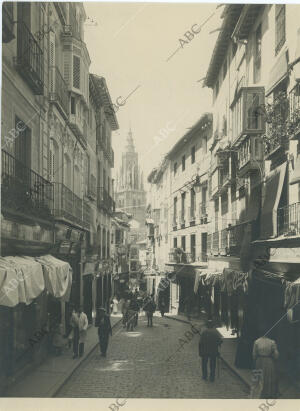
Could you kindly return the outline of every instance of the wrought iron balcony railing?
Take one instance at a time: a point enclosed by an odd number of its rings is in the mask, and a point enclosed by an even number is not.
[[[57,218],[61,217],[80,225],[82,221],[82,200],[77,197],[72,191],[72,190],[67,187],[61,183],[54,183],[54,216]]]
[[[102,187],[98,187],[97,196],[97,205],[98,209],[106,211],[108,213],[112,213],[115,209],[115,203],[111,196],[108,194],[107,190]]]
[[[17,48],[16,67],[19,73],[28,84],[36,95],[42,95],[44,87],[44,57],[43,52],[38,43],[31,32],[23,21],[18,21],[17,26]]]
[[[87,228],[89,228],[90,224],[92,224],[92,219],[91,208],[89,204],[84,201],[83,202],[83,217],[82,222],[83,220],[83,225]]]
[[[286,236],[295,236],[300,235],[300,202],[295,203],[278,209],[277,215],[278,229],[278,234]]]
[[[49,98],[51,102],[55,103],[64,116],[68,117],[69,109],[69,98],[67,85],[61,74],[57,66],[50,66],[50,87]]]
[[[13,7],[14,2],[3,2],[2,13],[2,39],[3,43],[7,43],[11,41],[11,40],[15,38],[14,32],[14,28]]]
[[[53,184],[48,181],[16,159],[4,150],[2,150],[2,171],[1,182],[2,208],[9,211],[16,212],[45,219],[52,219],[53,199]]]
[[[289,94],[289,115],[287,127],[290,139],[294,139],[299,137],[300,133],[300,84],[298,83],[291,91]]]

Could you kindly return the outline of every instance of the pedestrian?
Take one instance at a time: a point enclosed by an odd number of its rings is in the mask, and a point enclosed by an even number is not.
[[[273,399],[277,397],[278,393],[278,382],[277,377],[275,360],[278,360],[279,354],[276,343],[275,341],[263,335],[254,342],[253,351],[253,358],[255,362],[255,366],[256,370],[261,370],[261,380],[262,378],[261,390],[259,398],[269,399]]]
[[[79,307],[78,314],[78,320],[79,340],[79,357],[82,357],[84,353],[84,345],[86,338],[87,333],[88,321],[87,315],[83,312],[82,307]]]
[[[113,313],[115,316],[118,312],[118,300],[116,296],[114,296],[113,301]]]
[[[102,307],[98,309],[95,325],[98,329],[99,347],[100,345],[101,356],[105,357],[107,351],[109,339],[109,335],[113,336],[112,335],[112,331],[110,319],[106,312],[105,308]]]
[[[78,357],[79,337],[79,314],[77,309],[74,309],[71,317],[70,323],[72,327],[72,331],[73,347],[73,359],[77,358]]]
[[[161,314],[161,315],[163,318],[166,310],[166,307],[164,299],[160,299],[159,306],[159,310]]]
[[[151,297],[147,297],[144,307],[147,317],[147,327],[152,327],[153,325],[153,313],[155,312],[156,308],[156,306],[154,300],[153,295],[152,293]]]
[[[222,344],[222,339],[219,333],[213,326],[212,320],[207,320],[207,327],[202,333],[200,337],[199,346],[199,356],[202,357],[202,379],[207,380],[208,375],[207,371],[208,359],[210,362],[210,381],[213,382],[215,378],[215,373],[217,357],[219,357],[218,347]]]
[[[129,309],[133,311],[134,319],[133,324],[134,322],[134,327],[136,327],[138,323],[138,317],[139,307],[138,302],[136,297],[135,299],[135,295],[131,300],[130,304]]]

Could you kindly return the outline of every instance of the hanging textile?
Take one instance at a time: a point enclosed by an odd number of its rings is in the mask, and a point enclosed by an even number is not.
[[[294,282],[290,283],[287,282],[286,288],[285,289],[284,304],[287,309],[291,308],[297,304],[299,303],[300,305],[300,277]]]

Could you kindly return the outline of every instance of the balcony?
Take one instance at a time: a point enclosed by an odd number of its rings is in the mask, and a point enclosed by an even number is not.
[[[68,117],[69,109],[69,98],[67,85],[62,76],[57,66],[50,66],[50,85],[49,100],[56,105],[61,114],[66,118]]]
[[[300,84],[298,83],[291,91],[289,94],[289,116],[287,124],[287,128],[288,134],[290,139],[299,139],[300,137]]]
[[[263,87],[242,87],[239,91],[231,106],[232,116],[232,127],[233,145],[238,144],[243,135],[259,135],[265,133],[265,116],[263,115],[261,107],[264,106],[265,93]]]
[[[87,214],[88,207],[83,205],[83,201],[74,193],[67,187],[61,183],[54,183],[54,215],[56,219],[65,219],[72,223],[85,227],[87,226],[87,222],[83,219],[87,219]]]
[[[97,206],[99,210],[103,210],[108,213],[112,213],[115,209],[115,203],[114,201],[108,193],[107,190],[102,187],[98,187],[97,194]]]
[[[300,235],[300,203],[299,202],[292,204],[278,209],[277,216],[278,230],[278,234],[287,237],[297,236]]]
[[[241,144],[238,149],[238,173],[239,177],[246,177],[250,173],[255,171],[260,170],[262,159],[263,161],[263,142],[260,136],[255,136],[253,135],[246,138]]]
[[[2,210],[6,212],[19,214],[48,220],[52,220],[53,198],[53,185],[38,174],[24,165],[7,152],[2,149],[2,184],[1,188],[2,202]]]
[[[177,248],[176,249],[172,249],[172,250],[169,254],[169,263],[180,264],[189,264],[193,262],[195,262],[195,256],[193,256],[193,253],[187,253],[182,250],[183,249]]]
[[[30,87],[35,95],[43,95],[44,84],[43,82],[44,76],[44,59],[43,52],[33,35],[24,22],[21,21],[17,23],[17,56],[15,60],[16,67],[20,75],[27,83]]]
[[[285,152],[288,148],[288,143],[289,141],[287,127],[287,122],[289,111],[289,101],[287,98],[285,93],[281,92],[277,97],[273,104],[268,104],[267,109],[266,107],[267,125],[266,132],[263,136],[264,144],[264,154],[266,160],[272,160],[276,154],[277,156]]]
[[[81,120],[76,114],[70,114],[69,117],[69,126],[77,138],[83,146],[85,148],[87,147],[86,128],[86,122]]]
[[[13,6],[13,2],[3,2],[2,13],[2,41],[3,43],[7,43],[14,39],[15,38],[14,31],[14,27]]]

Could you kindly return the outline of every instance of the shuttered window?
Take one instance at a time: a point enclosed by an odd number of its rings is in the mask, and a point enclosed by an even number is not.
[[[280,50],[285,42],[285,33],[286,29],[285,24],[285,5],[277,4],[275,6],[275,55],[277,55]]]
[[[79,89],[80,89],[80,58],[76,56],[73,56],[73,87]]]

